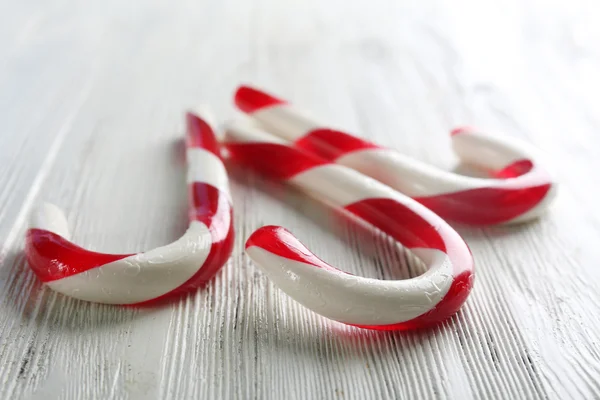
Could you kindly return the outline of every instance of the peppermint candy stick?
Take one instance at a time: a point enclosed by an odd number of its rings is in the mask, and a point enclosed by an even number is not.
[[[187,150],[189,202],[189,228],[181,238],[168,245],[137,254],[106,254],[87,250],[71,242],[67,222],[61,210],[50,204],[43,204],[32,215],[30,228],[26,236],[26,256],[30,267],[42,282],[57,292],[86,301],[111,304],[137,304],[157,301],[195,289],[207,282],[223,266],[232,252],[234,235],[231,202],[226,171],[220,157],[218,144],[211,127],[205,120],[192,114],[187,114]]]
[[[385,148],[322,124],[312,117],[285,101],[258,90],[241,86],[235,96],[236,105],[272,133],[286,140],[293,141],[296,146],[328,160],[354,169],[377,180],[413,198],[444,218],[467,224],[480,225],[523,222],[537,217],[545,211],[555,196],[556,186],[548,172],[542,166],[535,150],[523,143],[498,136],[488,136],[469,128],[454,129],[451,136],[453,149],[463,162],[485,168],[490,172],[491,179],[470,177],[445,171],[401,154],[394,150]]]
[[[251,235],[246,244],[246,253],[284,292],[308,308],[324,316],[344,323],[366,328],[382,330],[399,330],[423,327],[443,320],[455,313],[467,298],[473,284],[473,258],[465,242],[446,222],[421,204],[381,183],[346,167],[334,164],[291,146],[287,143],[257,128],[234,122],[226,130],[226,146],[234,160],[256,170],[269,177],[285,181],[316,198],[361,220],[385,232],[411,251],[427,265],[429,271],[413,279],[391,281],[358,277],[335,268],[318,258],[284,228],[273,226],[262,227]]]

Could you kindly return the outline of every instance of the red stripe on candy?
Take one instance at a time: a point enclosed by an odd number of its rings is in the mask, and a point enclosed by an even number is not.
[[[439,226],[435,226],[408,207],[393,199],[381,198],[366,199],[343,207],[351,213],[370,223],[398,241],[404,246],[408,248],[424,248],[435,249],[446,252],[446,248],[444,241],[439,232]]]
[[[337,130],[325,129],[317,129],[308,133],[295,141],[294,144],[298,147],[324,158],[328,160],[333,160],[343,155],[351,152],[373,148],[379,148],[379,146],[369,142]]]
[[[314,255],[297,239],[287,230],[281,227],[269,225],[271,226],[264,226],[255,231],[248,239],[246,243],[245,248],[254,246],[262,248],[267,251],[281,257],[308,264],[317,267],[329,270],[340,271],[332,267],[325,262]]]
[[[220,148],[212,128],[206,121],[191,113],[187,113],[186,116],[187,125],[186,140],[186,148],[200,148],[209,151],[219,157],[220,157]]]
[[[28,263],[30,267],[42,282],[48,282],[64,278],[131,256],[133,254],[107,254],[90,251],[78,246],[58,235],[49,231],[35,228],[27,230],[26,239],[26,247],[25,252]]]
[[[266,176],[274,179],[283,180],[289,179],[299,173],[311,168],[329,163],[324,160],[318,158],[301,150],[289,147],[285,145],[270,143],[226,143],[226,146],[230,153],[232,158],[241,163],[246,165],[250,165],[253,169]]]
[[[247,113],[251,113],[267,107],[269,107],[285,103],[285,101],[253,88],[246,86],[240,86],[237,90],[234,96],[234,100],[237,107],[241,110]]]
[[[550,190],[551,184],[519,189],[480,188],[428,197],[418,197],[413,199],[433,210],[441,217],[474,225],[486,225],[502,223],[515,218],[530,210],[542,201]]]
[[[518,177],[523,175],[529,172],[533,169],[533,162],[528,159],[522,159],[524,160],[519,160],[512,163],[500,170],[492,173],[493,177],[499,179],[505,179]]]

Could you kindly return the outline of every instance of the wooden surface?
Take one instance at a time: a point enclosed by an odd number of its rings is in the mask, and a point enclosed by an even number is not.
[[[342,1],[116,1],[92,2],[27,0],[0,4],[0,399],[150,399],[154,398],[327,399],[541,399],[600,398],[600,212],[598,207],[600,159],[600,17],[596,3],[531,1],[476,2]],[[168,307],[141,310],[83,303],[58,295],[41,286],[25,264],[21,249],[30,211],[39,201],[51,201],[66,210],[75,239],[84,246],[108,252],[134,252],[170,242],[186,230],[186,202],[181,143],[184,109],[208,102],[221,120],[233,116],[232,91],[241,82],[256,84],[284,96],[349,130],[439,166],[453,166],[447,131],[456,124],[471,124],[527,140],[545,151],[563,186],[552,212],[537,222],[522,226],[479,229],[458,226],[477,259],[475,291],[461,312],[437,328],[421,333],[379,333],[349,328],[312,314],[275,289],[242,253],[244,239],[264,223],[287,226],[321,257],[354,273],[377,278],[407,277],[415,273],[385,240],[334,219],[329,210],[284,187],[229,165],[236,215],[236,247],[229,263],[208,288]]]

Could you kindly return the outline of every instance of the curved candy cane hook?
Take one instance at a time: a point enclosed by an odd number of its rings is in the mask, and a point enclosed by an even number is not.
[[[442,320],[456,312],[466,299],[471,289],[473,280],[473,258],[465,242],[447,223],[427,208],[387,186],[351,169],[330,163],[311,154],[290,146],[283,141],[256,128],[234,123],[227,128],[225,145],[234,159],[253,168],[270,177],[286,181],[334,207],[339,208],[378,228],[400,242],[427,264],[429,270],[421,276],[407,280],[387,281],[355,276],[334,268],[315,256],[290,233],[281,227],[267,226],[259,229],[252,234],[246,244],[246,253],[286,293],[305,306],[322,315],[341,322],[366,328],[384,330],[408,329],[426,326]]]
[[[161,300],[197,288],[209,280],[228,259],[232,251],[234,234],[231,202],[226,171],[220,157],[219,148],[212,129],[205,120],[188,112],[186,145],[187,151],[189,198],[189,228],[181,238],[171,244],[138,254],[106,254],[86,250],[71,242],[66,219],[58,208],[50,204],[44,204],[33,213],[30,227],[26,236],[26,256],[30,267],[40,279],[52,289],[71,297],[93,302],[113,304],[136,304]]]
[[[487,136],[469,128],[460,128],[452,131],[452,142],[454,150],[462,161],[484,167],[491,171],[491,179],[469,177],[445,171],[343,132],[325,127],[286,102],[253,88],[241,86],[236,93],[235,102],[239,108],[250,115],[269,131],[287,140],[294,141],[295,145],[333,162],[352,168],[381,182],[411,197],[441,216],[458,222],[477,225],[520,222],[535,218],[545,211],[554,197],[556,187],[548,173],[541,165],[535,151],[524,144],[504,138]]]

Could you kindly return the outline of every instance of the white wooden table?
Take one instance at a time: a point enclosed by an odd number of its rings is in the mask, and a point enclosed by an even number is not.
[[[111,1],[95,2],[25,0],[16,2],[2,1],[0,7],[0,399],[214,399],[430,399],[600,398],[600,212],[598,207],[600,159],[600,11],[594,2],[502,1],[490,2],[328,1]],[[25,264],[22,249],[28,216],[34,205],[47,200],[66,209],[75,239],[88,248],[112,252],[135,252],[169,242],[186,230],[186,197],[180,141],[184,109],[209,102],[220,119],[233,117],[232,92],[240,82],[254,84],[284,96],[349,130],[439,166],[453,166],[447,131],[456,124],[471,124],[527,140],[546,152],[562,185],[559,198],[548,216],[524,226],[480,229],[457,226],[474,253],[477,265],[476,287],[461,312],[437,328],[422,333],[379,333],[348,328],[310,313],[273,287],[241,252],[248,233],[267,223],[288,227],[323,258],[354,273],[377,278],[407,277],[411,273],[379,239],[333,219],[329,210],[284,187],[230,165],[237,234],[234,256],[209,286],[186,299],[158,309],[120,308],[75,301],[44,289]]]

